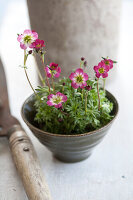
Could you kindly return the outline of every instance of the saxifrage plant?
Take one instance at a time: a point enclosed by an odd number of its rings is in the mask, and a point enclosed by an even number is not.
[[[24,70],[29,83],[35,95],[35,106],[36,114],[34,120],[38,122],[40,128],[48,132],[59,134],[80,134],[94,130],[100,128],[108,123],[113,117],[111,113],[113,107],[113,103],[106,98],[105,81],[108,76],[109,71],[113,68],[113,64],[117,62],[107,58],[102,58],[102,59],[97,66],[94,66],[95,75],[94,79],[90,78],[86,72],[87,66],[87,62],[83,56],[80,62],[80,67],[73,71],[68,78],[59,79],[58,83],[54,80],[59,78],[61,72],[61,68],[57,64],[53,62],[48,65],[44,65],[44,56],[46,52],[44,49],[44,41],[39,39],[38,38],[38,34],[34,31],[29,30],[25,30],[23,34],[19,34],[17,39],[20,43],[20,47],[24,50]],[[45,78],[43,78],[38,69],[38,74],[42,83],[42,86],[40,86],[35,90],[32,85],[29,79],[27,72],[26,62],[30,54],[39,56],[41,60],[43,65]],[[103,87],[99,83],[99,79],[103,80]]]

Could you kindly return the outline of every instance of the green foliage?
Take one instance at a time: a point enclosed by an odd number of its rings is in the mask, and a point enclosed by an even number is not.
[[[60,134],[80,134],[97,129],[108,123],[108,122],[114,117],[110,114],[113,108],[113,104],[106,98],[106,94],[101,88],[100,91],[100,105],[101,103],[100,112],[98,109],[98,96],[97,92],[96,81],[92,80],[87,80],[87,84],[92,86],[92,88],[89,92],[85,89],[79,89],[81,88],[76,89],[72,88],[70,79],[63,78],[65,79],[60,80],[58,84],[56,84],[55,88],[57,89],[55,90],[67,95],[67,100],[64,104],[63,102],[63,107],[62,109],[58,109],[53,106],[48,106],[47,103],[47,97],[49,93],[47,86],[43,87],[39,86],[37,90],[38,94],[40,97],[40,99],[36,98],[35,105],[36,112],[35,121],[37,121],[42,129],[48,132]],[[87,94],[87,102],[86,111],[85,108],[85,97]],[[64,87],[63,83],[65,83]]]

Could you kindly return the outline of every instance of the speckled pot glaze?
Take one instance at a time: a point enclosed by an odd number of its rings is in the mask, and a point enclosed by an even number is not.
[[[35,101],[34,94],[27,98],[22,107],[21,114],[22,112],[22,118],[33,133],[39,140],[42,144],[43,144],[52,152],[55,157],[62,161],[67,162],[77,162],[83,160],[87,158],[91,155],[92,151],[96,145],[100,143],[103,138],[104,137],[114,121],[118,112],[118,103],[114,96],[110,93],[111,92],[106,91],[107,97],[112,103],[113,101],[114,107],[112,113],[114,117],[110,122],[101,128],[97,130],[82,134],[70,135],[55,134],[47,132],[44,131],[38,128],[38,124],[34,121],[35,114],[34,101]]]

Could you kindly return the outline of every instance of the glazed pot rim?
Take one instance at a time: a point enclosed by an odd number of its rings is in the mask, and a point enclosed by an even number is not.
[[[97,134],[97,132],[100,132],[108,127],[115,119],[118,113],[119,107],[118,102],[114,96],[107,90],[106,91],[107,93],[113,97],[114,101],[113,104],[115,101],[116,108],[116,112],[112,120],[107,123],[107,124],[100,128],[93,131],[88,132],[80,134],[70,134],[72,135],[68,134],[69,135],[61,134],[57,134],[43,131],[43,130],[38,128],[33,125],[25,118],[24,109],[25,106],[30,98],[35,95],[34,93],[27,98],[26,99],[23,104],[21,108],[21,114],[22,118],[29,128],[30,127],[32,129],[33,129],[40,132],[40,133],[51,136],[60,137],[78,137],[90,135],[94,134],[93,135]]]

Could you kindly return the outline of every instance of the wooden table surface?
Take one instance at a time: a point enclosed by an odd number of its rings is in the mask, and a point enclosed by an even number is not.
[[[32,140],[38,155],[39,159],[53,198],[53,200],[133,200],[133,82],[132,84],[133,76],[133,27],[132,23],[133,19],[133,1],[124,1],[123,5],[120,38],[120,44],[117,68],[115,78],[112,83],[107,85],[107,89],[115,95],[119,102],[120,108],[118,117],[103,141],[95,150],[90,158],[84,161],[78,163],[70,164],[63,163],[55,159],[49,151],[42,145],[35,138],[24,123],[20,115],[20,109],[23,102],[32,92],[29,87],[22,68],[18,67],[22,63],[23,55],[16,40],[16,32],[22,32],[25,27],[29,27],[29,23],[27,15],[26,5],[24,0],[20,1],[13,0],[11,5],[9,4],[1,27],[0,40],[0,50],[3,63],[5,67],[7,77],[10,102],[12,114],[20,120]],[[8,145],[8,142],[6,138],[0,138],[0,200],[27,200],[23,187],[13,163]],[[37,84],[37,79],[35,73],[35,61],[31,58],[28,65],[29,67],[28,72],[35,87]],[[15,19],[17,15],[21,15],[19,19]],[[24,15],[25,21],[23,18]]]

